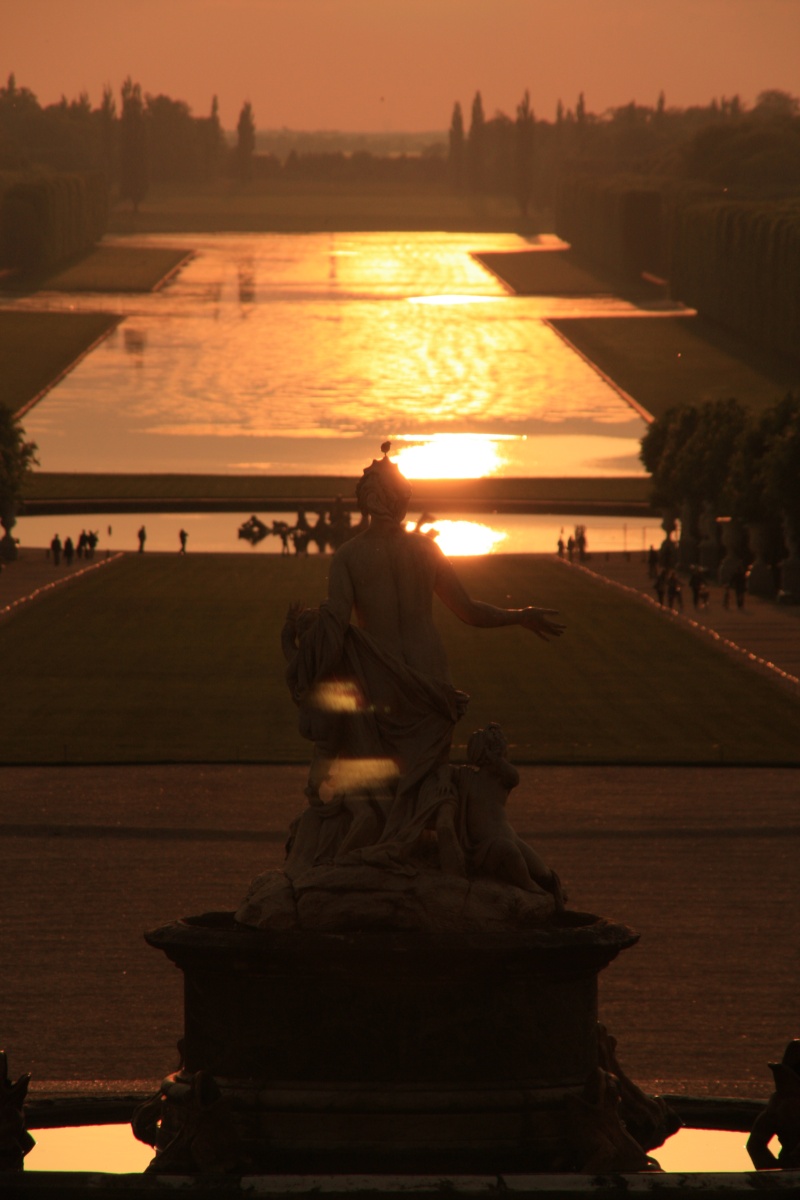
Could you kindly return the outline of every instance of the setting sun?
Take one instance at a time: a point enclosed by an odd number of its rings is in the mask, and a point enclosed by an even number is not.
[[[394,458],[400,470],[408,479],[459,478],[478,478],[496,474],[501,470],[504,464],[504,457],[499,443],[510,440],[520,440],[508,435],[488,435],[473,433],[441,433],[422,438],[405,438],[401,436],[396,440],[407,443],[400,446]]]

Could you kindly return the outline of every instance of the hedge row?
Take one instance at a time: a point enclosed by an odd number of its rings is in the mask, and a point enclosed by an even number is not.
[[[559,184],[556,203],[556,232],[579,252],[611,273],[639,277],[643,271],[660,276],[663,270],[663,202],[660,188],[628,177],[599,178],[588,174],[567,175]]]
[[[26,271],[50,270],[91,248],[102,236],[106,229],[108,216],[108,190],[106,177],[100,172],[36,177],[12,184],[3,194],[0,203],[0,266]]]
[[[797,357],[800,347],[800,202],[782,202],[697,204],[676,213],[672,247],[670,278],[672,295],[711,318],[775,350]]]

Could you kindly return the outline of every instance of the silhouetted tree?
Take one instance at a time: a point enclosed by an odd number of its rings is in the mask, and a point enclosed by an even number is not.
[[[195,181],[201,173],[203,156],[202,137],[200,125],[192,116],[188,105],[182,101],[176,101],[165,95],[161,94],[156,96],[146,95],[145,114],[148,136],[148,149],[150,169],[153,178],[162,181]]]
[[[101,164],[109,181],[115,177],[115,170],[117,139],[117,126],[116,105],[110,85],[105,85],[99,113],[101,155]]]
[[[215,94],[212,99],[212,103],[210,116],[202,122],[202,137],[204,172],[207,177],[213,177],[218,173],[223,157],[225,146],[225,140],[220,120],[218,99]]]
[[[16,523],[16,514],[26,481],[36,462],[36,444],[25,440],[24,432],[19,422],[8,408],[0,404],[0,524],[6,533],[0,540],[0,556],[10,559],[16,557],[16,547],[10,531]]]
[[[252,163],[255,146],[255,121],[251,103],[246,100],[241,110],[237,125],[236,166],[237,175],[243,181],[249,181],[252,176]]]
[[[790,393],[771,410],[773,417],[759,469],[760,476],[763,481],[765,499],[775,513],[785,518],[795,542],[800,543],[800,397]]]
[[[134,84],[129,75],[123,84],[121,92],[122,106],[120,133],[120,194],[122,198],[131,200],[135,213],[147,193],[149,185],[149,173],[147,132],[140,84]]]
[[[790,119],[800,116],[800,99],[784,91],[776,89],[767,89],[758,95],[753,113],[770,119],[781,118]]]
[[[460,103],[456,102],[454,106],[449,133],[448,167],[452,186],[455,190],[459,191],[463,188],[464,180],[465,140],[463,117]]]
[[[514,159],[515,193],[522,217],[527,219],[533,184],[535,132],[535,119],[530,104],[529,93],[526,89],[522,102],[518,106],[515,126]]]
[[[483,191],[485,182],[485,119],[481,95],[479,90],[475,95],[472,106],[470,127],[468,137],[467,149],[468,179],[470,190],[477,193]]]

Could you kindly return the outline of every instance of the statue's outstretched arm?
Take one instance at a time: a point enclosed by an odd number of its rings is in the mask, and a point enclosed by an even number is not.
[[[531,606],[519,609],[507,609],[471,599],[448,559],[442,555],[438,565],[435,589],[436,593],[445,605],[467,624],[483,628],[493,628],[512,625],[520,625],[545,640],[562,635],[565,627],[561,622],[552,620],[558,610],[538,608]]]

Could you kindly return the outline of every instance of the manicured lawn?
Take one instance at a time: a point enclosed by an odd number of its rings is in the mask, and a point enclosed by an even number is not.
[[[496,275],[514,292],[521,295],[589,296],[613,293],[616,289],[609,279],[595,273],[568,250],[526,250],[518,252],[494,252],[475,254],[475,258]]]
[[[630,318],[612,317],[600,319],[584,318],[553,319],[550,323],[582,353],[657,419],[670,407],[734,397],[757,411],[768,407],[800,381],[800,365],[760,351],[699,317]]]
[[[118,324],[119,317],[106,313],[37,312],[0,310],[0,403],[16,413],[59,379],[97,342]]]
[[[197,232],[251,231],[271,232],[422,230],[532,232],[533,221],[521,222],[515,202],[509,197],[476,197],[455,193],[443,185],[360,184],[265,180],[242,185],[230,180],[222,180],[203,188],[189,190],[165,186],[151,188],[136,214],[128,204],[118,205],[110,214],[109,230],[114,233]]]
[[[100,244],[79,261],[47,278],[43,285],[46,289],[67,292],[147,292],[155,290],[192,255],[184,249],[173,249],[166,247],[143,247]]]
[[[60,589],[0,625],[0,693],[4,698],[0,748],[1,762],[307,761],[309,747],[296,733],[296,714],[284,684],[279,632],[288,603],[296,597],[314,604],[324,593],[329,559],[231,556],[132,556]],[[800,702],[647,607],[550,560],[527,556],[502,556],[492,559],[459,560],[458,570],[474,596],[516,606],[528,601],[559,608],[570,628],[562,640],[546,644],[517,628],[484,631],[467,628],[442,609],[441,620],[455,682],[473,695],[470,710],[456,732],[456,754],[462,754],[468,733],[492,719],[503,723],[517,762],[799,762]]]

